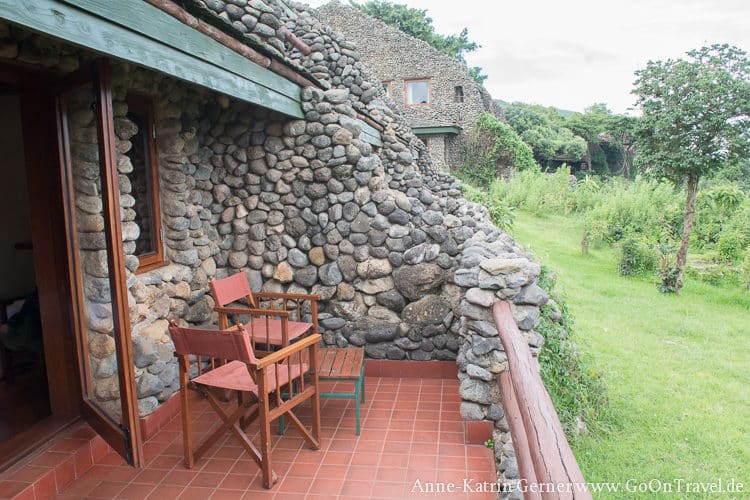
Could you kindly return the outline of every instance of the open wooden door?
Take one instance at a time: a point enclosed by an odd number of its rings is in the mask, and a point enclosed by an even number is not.
[[[132,465],[142,465],[142,451],[138,415],[122,237],[117,165],[117,147],[113,129],[112,89],[107,60],[100,60],[95,64],[70,76],[62,83],[57,95],[58,132],[62,173],[73,317],[82,392],[81,410],[88,423]]]

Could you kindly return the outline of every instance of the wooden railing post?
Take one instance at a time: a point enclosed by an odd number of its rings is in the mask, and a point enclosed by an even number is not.
[[[511,313],[510,305],[503,300],[493,305],[493,316],[508,359],[509,375],[502,374],[500,381],[504,400],[511,400],[510,404],[505,407],[508,420],[519,466],[519,471],[530,476],[521,478],[528,484],[556,485],[541,491],[541,499],[568,499],[585,500],[593,498],[585,486],[585,481],[564,433],[552,401],[542,381],[529,349]],[[528,461],[530,456],[531,464],[521,464],[522,459]],[[517,419],[519,414],[522,430]]]

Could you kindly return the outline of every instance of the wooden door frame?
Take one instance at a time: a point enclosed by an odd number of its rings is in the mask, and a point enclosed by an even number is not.
[[[47,71],[36,72],[23,66],[0,65],[0,81],[19,95],[24,155],[29,201],[29,211],[35,272],[40,305],[44,351],[48,382],[51,415],[0,446],[0,471],[5,469],[47,442],[56,434],[80,418],[80,387],[77,373],[75,344],[72,337],[71,304],[68,282],[67,250],[58,153],[54,97],[46,83],[51,74]]]
[[[112,86],[108,59],[102,58],[70,75],[57,84],[58,95],[56,99],[60,173],[62,180],[62,192],[67,248],[68,285],[72,312],[72,330],[77,346],[78,371],[81,390],[81,410],[88,423],[119,453],[132,465],[141,466],[144,461],[138,411],[128,303],[120,213],[120,207],[112,99]],[[102,207],[110,285],[113,326],[122,415],[122,424],[116,423],[98,407],[87,400],[89,390],[88,351],[85,329],[85,316],[76,225],[73,178],[65,100],[60,97],[61,93],[90,82],[96,90],[95,117],[98,134]]]

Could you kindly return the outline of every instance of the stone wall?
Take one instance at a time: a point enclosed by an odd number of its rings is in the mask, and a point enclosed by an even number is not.
[[[411,127],[459,126],[464,130],[457,136],[445,136],[445,146],[441,148],[436,140],[430,142],[430,149],[433,153],[435,166],[442,169],[459,168],[462,164],[465,135],[481,113],[488,112],[500,115],[499,111],[487,92],[471,77],[466,65],[441,53],[430,45],[352,7],[336,0],[332,0],[314,11],[320,19],[354,43],[363,63],[382,81],[390,81],[390,97],[393,105],[402,112]],[[426,105],[407,105],[405,97],[405,82],[414,79],[430,79],[430,103]],[[455,98],[456,86],[462,87],[463,99],[460,103]]]
[[[494,299],[513,300],[515,318],[534,349],[542,343],[534,330],[547,297],[535,284],[540,269],[509,236],[492,225],[484,207],[464,200],[457,181],[437,168],[423,144],[358,57],[353,45],[303,9],[290,14],[268,1],[277,18],[311,48],[307,54],[286,46],[288,59],[319,79],[327,90],[310,87],[301,90],[303,120],[297,120],[123,63],[113,64],[113,98],[126,270],[138,400],[141,415],[149,414],[179,388],[172,344],[166,332],[169,317],[189,325],[217,324],[207,279],[244,272],[255,290],[320,293],[320,328],[326,345],[364,347],[369,358],[458,361],[463,413],[465,419],[490,420],[501,433],[508,431],[494,378],[506,362],[488,308]],[[89,345],[95,396],[115,414],[118,404],[106,262],[103,256],[103,227],[91,95],[70,102],[76,205]],[[138,129],[127,117],[127,94],[149,95],[154,100],[166,267],[139,273],[134,243],[141,231],[132,208],[136,204],[131,179],[131,139]],[[42,38],[49,61],[68,61],[70,68],[88,57]],[[374,147],[363,139],[359,118],[367,115],[382,126],[382,147]],[[3,52],[17,58],[30,36],[14,29],[16,49]]]

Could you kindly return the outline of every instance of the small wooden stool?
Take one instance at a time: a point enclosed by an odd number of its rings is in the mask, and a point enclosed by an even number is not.
[[[355,400],[356,423],[356,435],[360,435],[360,403],[365,403],[364,352],[364,348],[320,348],[319,353],[320,364],[318,371],[318,377],[320,381],[350,381],[354,383],[354,392],[320,392],[319,397],[324,398],[342,398]]]

